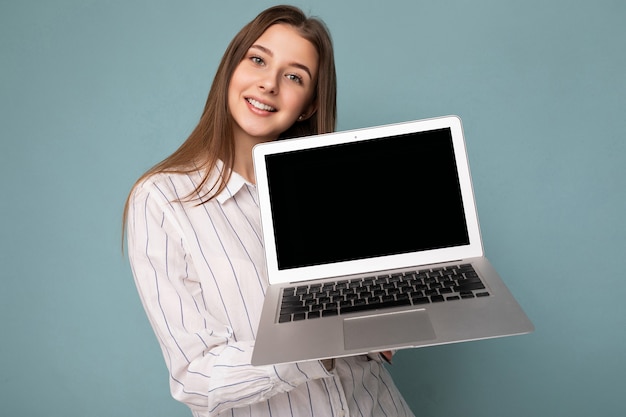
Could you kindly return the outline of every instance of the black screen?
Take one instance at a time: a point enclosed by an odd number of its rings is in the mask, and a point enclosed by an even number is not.
[[[359,259],[455,246],[469,243],[450,128],[296,151],[266,156],[266,162],[277,249],[279,269],[283,269]]]

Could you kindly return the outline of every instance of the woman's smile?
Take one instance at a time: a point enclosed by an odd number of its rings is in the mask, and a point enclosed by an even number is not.
[[[277,109],[267,104],[261,102],[253,98],[246,98],[246,99],[251,106],[256,109],[268,112],[275,112],[278,110]]]

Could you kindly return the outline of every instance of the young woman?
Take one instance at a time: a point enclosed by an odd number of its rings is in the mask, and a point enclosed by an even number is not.
[[[134,186],[125,209],[129,257],[139,294],[162,349],[169,372],[172,396],[190,406],[194,416],[397,416],[412,415],[377,355],[259,367],[250,366],[250,359],[267,284],[251,153],[254,144],[278,139],[334,131],[336,115],[336,83],[332,42],[323,23],[290,6],[277,6],[264,11],[238,33],[227,49],[216,74],[204,111],[196,128],[177,151],[143,175]]]

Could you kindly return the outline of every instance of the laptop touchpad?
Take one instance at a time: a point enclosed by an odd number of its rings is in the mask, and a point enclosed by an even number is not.
[[[374,349],[404,345],[416,342],[435,339],[435,333],[426,311],[422,309],[366,316],[345,319],[343,323],[344,329],[344,345],[346,350],[359,349]]]

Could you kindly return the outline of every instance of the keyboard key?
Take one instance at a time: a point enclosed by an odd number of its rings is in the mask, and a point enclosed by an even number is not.
[[[331,311],[335,310],[335,311],[339,308],[339,304],[335,302],[331,303],[327,303],[325,306],[324,312],[325,311]]]
[[[406,300],[402,300],[398,301],[394,300],[373,305],[361,305],[342,308],[340,310],[340,314],[344,314],[354,312],[371,310],[376,309],[403,306],[412,305],[408,299]]]
[[[378,296],[373,296],[368,298],[367,299],[367,304],[371,305],[374,304],[378,304],[381,302],[381,298]]]
[[[316,318],[320,318],[321,316],[321,312],[319,311],[312,311],[307,314],[307,318],[311,319]]]
[[[281,305],[301,305],[302,303],[300,296],[287,296],[283,297]]]
[[[400,294],[396,295],[396,300],[398,301],[405,300],[409,300],[409,295],[407,294]]]
[[[380,278],[375,279],[373,285],[376,285],[381,286],[387,283],[387,282],[386,278],[378,277]]]
[[[484,284],[481,282],[471,282],[467,283],[460,284],[454,288],[458,292],[466,292],[485,288]]]
[[[322,310],[323,310],[324,306],[321,304],[315,304],[310,307],[310,311],[313,312],[318,312]]]
[[[441,302],[445,301],[443,296],[439,295],[434,295],[429,298],[431,298],[431,302],[435,303],[437,302]]]
[[[309,310],[308,306],[283,306],[285,307],[281,307],[281,314],[301,313],[306,312]]]

